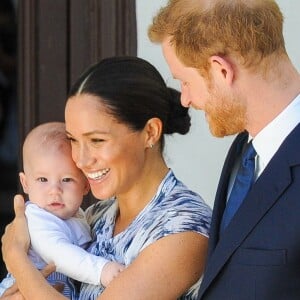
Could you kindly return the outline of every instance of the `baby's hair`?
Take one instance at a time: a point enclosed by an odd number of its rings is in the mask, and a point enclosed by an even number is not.
[[[70,143],[67,137],[65,128],[65,124],[62,122],[50,122],[39,125],[31,130],[26,137],[23,146],[23,165],[25,165],[26,161],[29,154],[33,154],[40,150],[44,151],[51,150],[58,150],[62,151],[64,149],[70,149]]]

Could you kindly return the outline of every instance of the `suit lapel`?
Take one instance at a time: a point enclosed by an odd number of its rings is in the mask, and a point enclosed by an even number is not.
[[[211,229],[211,234],[213,238],[213,244],[210,248],[209,260],[205,270],[205,275],[203,279],[199,296],[201,297],[212,281],[221,270],[224,265],[233,253],[240,245],[250,232],[276,202],[285,189],[291,184],[292,180],[290,166],[300,164],[300,133],[300,125],[298,125],[283,143],[266,168],[255,183],[231,222],[222,234],[218,241],[220,219],[224,209],[227,190],[228,179],[224,174],[220,177],[225,181],[220,186],[216,198],[216,205],[213,220],[214,225]],[[224,167],[223,173],[229,172],[230,166]]]

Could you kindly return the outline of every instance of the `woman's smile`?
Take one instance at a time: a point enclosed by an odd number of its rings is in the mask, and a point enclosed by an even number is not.
[[[103,178],[110,170],[109,168],[107,168],[91,173],[86,173],[86,177],[90,180],[99,180]]]

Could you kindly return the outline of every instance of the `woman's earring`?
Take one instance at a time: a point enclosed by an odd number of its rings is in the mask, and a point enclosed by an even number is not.
[[[151,142],[149,146],[150,148],[154,148],[152,147],[154,146]]]

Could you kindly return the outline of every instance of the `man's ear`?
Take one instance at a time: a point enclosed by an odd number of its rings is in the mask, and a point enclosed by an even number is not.
[[[24,172],[20,172],[19,174],[20,182],[22,186],[24,193],[28,194],[28,187],[25,173]]]
[[[220,79],[220,80],[224,80],[227,85],[232,85],[234,78],[235,73],[233,64],[227,59],[217,55],[215,55],[210,57],[211,71],[214,77]]]

